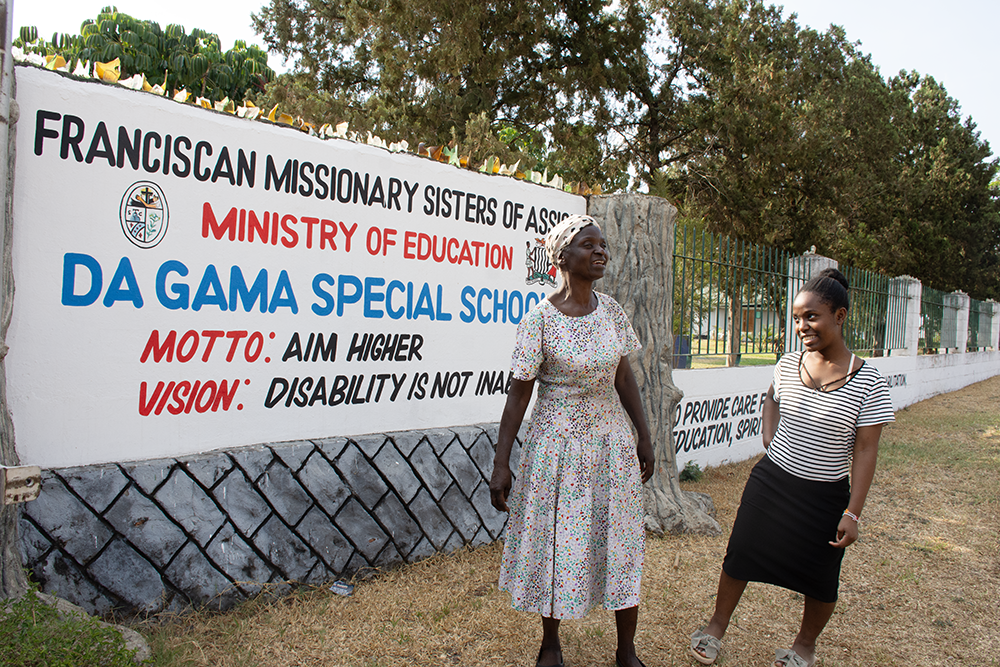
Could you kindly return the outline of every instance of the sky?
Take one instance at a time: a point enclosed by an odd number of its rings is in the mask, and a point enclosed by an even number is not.
[[[886,79],[904,69],[932,76],[945,86],[950,95],[960,103],[963,117],[971,116],[995,153],[1000,151],[1000,69],[992,65],[995,53],[993,46],[1000,20],[1000,0],[952,0],[948,3],[933,0],[785,0],[774,4],[783,5],[786,14],[797,13],[799,24],[824,31],[832,24],[843,26],[850,41],[861,41],[861,51],[871,54],[872,60]],[[252,31],[250,15],[260,9],[265,0],[224,0],[217,2],[202,0],[123,0],[115,4],[119,10],[138,18],[155,20],[163,26],[172,23],[182,24],[188,31],[197,27],[219,34],[224,49],[231,48],[237,38],[263,47],[263,41]],[[96,17],[101,8],[113,0],[13,0],[15,36],[22,25],[35,25],[42,36],[49,38],[53,32],[78,33],[83,19]],[[271,55],[269,65],[278,72],[286,69],[280,57]]]
[[[905,69],[934,77],[960,105],[963,118],[971,116],[985,140],[989,141],[995,155],[1000,153],[1000,69],[994,67],[996,34],[1000,26],[1000,3],[996,0],[952,0],[945,4],[938,0],[786,0],[782,3],[787,15],[793,12],[798,15],[798,24],[825,31],[832,24],[843,26],[850,41],[861,42],[861,50],[869,55],[885,79]]]

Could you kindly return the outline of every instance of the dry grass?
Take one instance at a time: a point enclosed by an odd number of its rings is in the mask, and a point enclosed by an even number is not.
[[[898,422],[884,431],[880,468],[866,510],[861,541],[851,547],[845,560],[839,606],[820,642],[819,667],[873,666],[1000,665],[999,595],[1000,587],[1000,381],[999,377],[929,400],[897,413]],[[150,630],[158,664],[263,667],[344,665],[351,667],[532,665],[541,631],[537,617],[511,611],[508,596],[495,587],[501,549],[494,545],[388,571],[359,583],[353,597],[341,598],[323,589],[300,592],[276,601],[252,601],[225,615],[194,614]],[[753,461],[709,470],[701,482],[685,486],[712,494],[725,535],[715,538],[684,536],[648,540],[637,644],[648,667],[695,664],[686,655],[687,634],[709,617],[722,556],[742,488]],[[800,619],[801,597],[782,589],[751,583],[738,609],[718,665],[769,665],[775,648],[789,646]],[[584,620],[563,622],[564,655],[570,667],[614,665],[614,626],[612,613],[597,610]]]

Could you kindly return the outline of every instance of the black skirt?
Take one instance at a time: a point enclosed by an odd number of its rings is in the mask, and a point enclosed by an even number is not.
[[[850,486],[848,477],[832,482],[806,480],[790,474],[775,464],[765,455],[753,469],[745,487],[732,531],[723,565],[724,571],[734,579],[767,583],[787,588],[822,602],[836,602],[838,594],[840,568],[845,549],[833,547],[828,542],[836,540],[837,528],[850,499]]]

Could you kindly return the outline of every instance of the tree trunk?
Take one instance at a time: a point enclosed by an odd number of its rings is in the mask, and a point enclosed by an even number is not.
[[[19,463],[14,441],[13,423],[7,406],[5,365],[3,361],[7,352],[6,335],[11,319],[13,299],[13,279],[11,257],[12,206],[15,148],[15,125],[17,121],[17,109],[14,100],[13,60],[11,55],[12,35],[12,0],[0,0],[0,16],[3,20],[0,36],[3,40],[2,63],[0,67],[0,145],[4,153],[0,158],[0,182],[4,190],[0,206],[0,465],[13,466]],[[0,599],[20,596],[28,587],[21,560],[18,524],[19,512],[18,505],[0,505]]]
[[[656,457],[656,471],[645,489],[646,528],[655,534],[678,533],[720,534],[721,530],[714,518],[714,506],[709,496],[699,493],[683,492],[680,488],[672,435],[673,415],[683,393],[672,383],[672,273],[676,208],[663,199],[635,194],[590,197],[588,209],[601,225],[608,244],[611,260],[606,276],[596,288],[609,294],[622,305],[644,347],[632,357],[633,368],[640,388]]]

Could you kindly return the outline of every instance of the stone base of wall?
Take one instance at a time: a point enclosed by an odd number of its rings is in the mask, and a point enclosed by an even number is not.
[[[93,613],[145,614],[205,607],[222,610],[268,587],[283,592],[296,584],[320,584],[364,570],[418,561],[435,553],[491,542],[499,538],[507,516],[492,509],[488,487],[498,425],[486,425],[267,444],[189,457],[47,470],[39,499],[25,505],[21,523],[23,560],[45,592],[60,596]],[[511,469],[516,469],[520,448],[519,440],[512,455]]]

